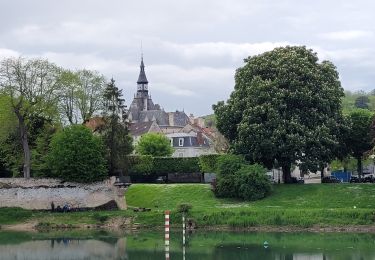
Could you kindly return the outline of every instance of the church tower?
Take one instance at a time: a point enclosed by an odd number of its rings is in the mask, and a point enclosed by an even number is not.
[[[146,111],[151,109],[148,106],[149,101],[148,101],[150,98],[148,94],[148,81],[145,72],[145,68],[143,60],[143,54],[141,60],[140,71],[139,76],[137,82],[137,98],[141,99],[142,101],[142,111]]]
[[[143,93],[147,95],[148,95],[148,81],[145,72],[145,68],[143,60],[143,56],[142,56],[140,68],[140,71],[139,76],[137,82],[137,92]]]

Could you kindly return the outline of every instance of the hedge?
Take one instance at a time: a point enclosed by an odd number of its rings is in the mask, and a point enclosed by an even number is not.
[[[148,155],[142,155],[138,156],[128,156],[127,159],[127,163],[128,167],[126,172],[130,175],[134,175],[138,174],[143,175],[149,175],[152,173],[154,166],[153,161],[153,157]]]
[[[154,157],[153,173],[158,175],[172,173],[187,173],[200,172],[200,170],[198,162],[198,157]]]
[[[189,173],[200,172],[198,161],[198,157],[153,157],[145,155],[140,156],[128,156],[128,171],[129,175],[144,175],[165,176],[170,173]]]
[[[201,155],[199,158],[199,165],[201,172],[214,173],[216,172],[217,166],[217,162],[220,157],[224,155],[216,154],[210,154],[208,155]]]

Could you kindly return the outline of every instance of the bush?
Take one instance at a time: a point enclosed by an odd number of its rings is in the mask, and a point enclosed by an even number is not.
[[[153,157],[148,155],[141,155],[139,156],[129,156],[127,157],[128,163],[128,171],[130,175],[138,174],[139,175],[149,175],[152,173],[154,166]]]
[[[247,200],[256,200],[261,199],[265,197],[270,194],[271,190],[271,184],[269,180],[266,175],[266,169],[261,166],[257,164],[252,165],[248,165],[242,164],[239,170],[232,174],[222,174],[218,175],[215,190],[215,195],[218,197],[233,198],[237,198]],[[227,167],[229,169],[229,173],[235,169],[238,165],[236,160],[227,160],[233,163],[232,165]]]
[[[236,183],[233,176],[218,176],[216,182],[216,184],[214,192],[217,197],[228,198],[237,198]]]
[[[242,166],[246,164],[246,163],[245,159],[241,156],[229,154],[225,155],[223,155],[218,158],[217,162],[217,166],[216,173],[223,176],[226,175],[232,175],[236,173]]]
[[[200,172],[200,170],[198,162],[198,157],[169,157],[171,158],[163,157],[155,157],[153,161],[154,163],[152,172],[157,175],[166,175],[169,173],[189,173]]]
[[[129,156],[128,159],[129,171],[128,171],[130,175],[146,175],[165,176],[169,173],[191,173],[200,172],[200,170],[197,157],[186,158],[166,157],[161,157],[141,156]]]
[[[220,157],[225,155],[214,154],[211,154],[207,155],[201,155],[199,158],[199,165],[201,172],[214,173],[216,172],[217,166],[217,162]]]
[[[271,184],[269,179],[266,175],[266,169],[261,166],[257,164],[252,165],[247,165],[241,168],[235,175],[235,180],[234,180],[237,193],[237,197],[246,200],[256,200],[261,199],[265,197],[270,194],[271,190]]]
[[[162,156],[170,156],[173,154],[174,150],[171,146],[170,140],[164,135],[157,133],[147,133],[141,137],[136,147],[136,152],[141,155]]]
[[[186,214],[192,209],[192,205],[188,203],[180,203],[182,204],[178,204],[177,207],[177,212],[182,213],[186,213]]]
[[[87,183],[104,180],[107,176],[106,162],[104,156],[105,149],[104,148],[100,138],[93,135],[89,129],[81,125],[73,125],[58,132],[52,137],[50,153],[48,155],[47,161],[55,176],[66,181]]]

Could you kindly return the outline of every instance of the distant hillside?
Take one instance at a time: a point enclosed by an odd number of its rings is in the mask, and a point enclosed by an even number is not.
[[[205,119],[204,120],[205,125],[208,127],[212,127],[216,128],[216,118],[214,114],[209,114],[211,115],[202,116],[201,118]]]
[[[355,92],[345,91],[345,96],[342,100],[342,105],[344,114],[348,114],[356,108],[360,108],[367,109],[371,111],[375,111],[375,93],[374,91],[368,92],[361,91]]]

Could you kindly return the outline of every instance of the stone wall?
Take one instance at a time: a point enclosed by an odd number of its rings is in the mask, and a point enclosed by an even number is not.
[[[8,178],[0,178],[0,207],[19,207],[27,209],[50,209],[52,201],[56,207],[68,204],[73,208],[97,207],[113,200],[115,201],[120,209],[126,209],[126,204],[124,195],[125,189],[114,186],[114,179],[104,181],[91,184],[84,184],[67,182],[63,182],[57,179],[40,179]]]

